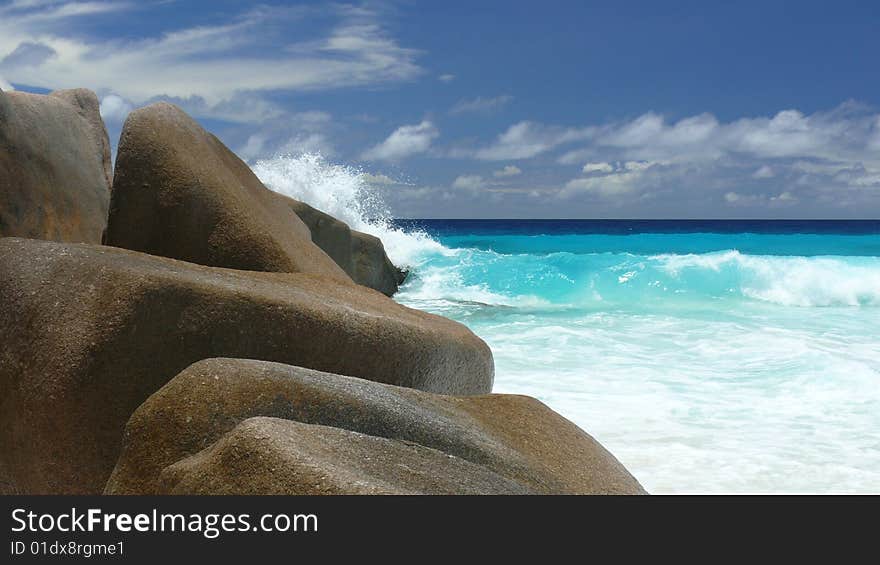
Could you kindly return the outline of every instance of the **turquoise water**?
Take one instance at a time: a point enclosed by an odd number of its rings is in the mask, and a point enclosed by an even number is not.
[[[728,221],[695,233],[693,225],[660,225],[664,233],[650,233],[651,227],[587,223],[545,226],[524,222],[403,222],[403,230],[422,230],[438,243],[409,254],[414,273],[397,298],[402,303],[462,321],[490,344],[496,359],[496,392],[534,395],[584,428],[614,453],[650,492],[880,492],[880,224],[798,226],[798,231],[774,224],[738,226]]]
[[[297,157],[283,156],[257,163],[253,170],[271,189],[306,202],[382,239],[394,264],[410,266],[412,275],[395,299],[405,304],[444,315],[465,323],[492,347],[496,364],[495,391],[534,395],[602,441],[651,492],[880,492],[880,222],[740,221],[392,221],[379,192],[370,186],[362,172],[309,154]]]

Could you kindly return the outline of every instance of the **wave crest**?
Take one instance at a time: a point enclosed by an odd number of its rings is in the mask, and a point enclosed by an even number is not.
[[[373,235],[381,239],[392,262],[399,267],[412,268],[424,262],[429,254],[449,252],[426,233],[418,231],[406,232],[393,225],[391,213],[379,190],[368,182],[366,173],[353,167],[331,163],[318,153],[306,153],[301,155],[284,155],[258,161],[252,169],[259,179],[272,190],[308,204],[345,222],[353,229]]]
[[[746,297],[787,306],[880,306],[880,259],[873,257],[853,257],[831,256],[814,257],[745,255],[735,249],[719,253],[676,255],[661,255],[652,257],[668,273],[674,278],[681,279],[700,271],[716,273],[720,276],[728,275],[739,280],[738,290]]]

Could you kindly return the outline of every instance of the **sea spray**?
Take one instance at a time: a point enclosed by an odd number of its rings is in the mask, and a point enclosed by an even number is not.
[[[382,240],[389,258],[398,267],[411,269],[422,263],[428,254],[445,252],[441,245],[425,233],[417,230],[404,231],[392,224],[392,215],[378,188],[370,183],[366,173],[350,166],[331,163],[318,153],[306,153],[298,156],[288,155],[258,161],[252,169],[262,182],[272,190],[308,204],[345,222],[353,229],[374,235]]]
[[[495,392],[534,395],[591,433],[615,454],[650,492],[876,492],[880,481],[880,339],[880,232],[844,225],[840,235],[824,224],[798,226],[795,234],[784,225],[746,226],[707,223],[703,232],[665,222],[662,233],[624,225],[574,227],[555,223],[497,222],[484,232],[466,223],[420,222],[429,232],[399,229],[392,221],[377,191],[360,171],[309,155],[261,161],[255,171],[272,189],[304,201],[384,240],[392,260],[415,271],[395,300],[462,321],[490,344],[496,361]]]
[[[875,492],[880,481],[880,339],[880,237],[876,234],[647,233],[607,234],[588,224],[582,233],[546,234],[510,221],[481,231],[463,223],[423,221],[452,254],[431,256],[396,298],[406,304],[442,314],[466,323],[492,347],[496,363],[496,392],[519,393],[537,397],[583,427],[610,449],[651,492]]]

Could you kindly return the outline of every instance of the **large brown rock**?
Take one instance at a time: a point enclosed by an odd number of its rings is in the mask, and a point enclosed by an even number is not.
[[[312,242],[309,230],[296,214],[261,183],[245,163],[180,109],[168,103],[159,103],[131,112],[125,122],[119,144],[105,244],[205,265],[255,271],[315,273],[342,281],[351,281],[340,267]]]
[[[530,494],[523,486],[484,467],[420,445],[323,426],[310,425],[284,419],[254,417],[243,421],[206,450],[170,465],[163,471],[158,492],[163,494],[248,495],[434,494]]]
[[[533,398],[512,395],[444,396],[276,363],[235,359],[207,359],[188,367],[137,409],[126,426],[123,451],[104,492],[112,494],[155,494],[164,493],[237,494],[547,494],[568,493],[643,494],[641,486],[609,452],[582,430]]]
[[[5,237],[0,240],[0,461],[0,492],[55,493],[89,493],[101,490],[118,456],[123,426],[135,408],[184,368],[200,359],[223,356],[271,360],[436,392],[477,395],[491,391],[494,369],[490,349],[464,326],[446,319],[404,307],[376,292],[350,283],[307,274],[247,272],[201,266],[105,246],[62,244]]]
[[[109,142],[99,111],[99,104],[94,92],[80,89],[59,91],[48,95],[0,91],[0,235],[73,242],[99,243],[106,223],[110,194],[111,170]]]
[[[352,253],[351,276],[357,283],[380,291],[391,297],[398,289],[399,285],[403,283],[407,275],[406,271],[399,269],[391,262],[386,253],[382,241],[378,238],[369,234],[352,230]]]
[[[309,228],[313,242],[328,254],[356,283],[372,288],[390,296],[397,292],[399,286],[405,278],[405,274],[392,264],[385,251],[382,241],[377,237],[351,229],[347,224],[305,203],[279,195],[288,204]]]

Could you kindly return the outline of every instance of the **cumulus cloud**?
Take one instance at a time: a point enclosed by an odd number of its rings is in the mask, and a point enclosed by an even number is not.
[[[468,113],[488,113],[499,109],[514,99],[509,95],[503,95],[490,98],[479,97],[472,99],[462,100],[457,103],[449,110],[449,114],[454,115],[458,115]]]
[[[447,74],[442,74],[438,76],[438,80],[442,82],[448,83],[453,81],[457,77],[453,74]]]
[[[11,91],[15,90],[14,87],[1,76],[0,77],[0,90],[7,91]]]
[[[138,10],[142,4],[121,2],[14,2],[0,8],[0,71],[8,80],[53,89],[86,86],[98,91],[109,90],[139,105],[159,95],[183,99],[202,98],[210,107],[245,91],[304,91],[379,84],[412,79],[422,72],[416,61],[419,52],[402,46],[385,31],[377,13],[345,5],[321,8],[274,6],[258,6],[223,24],[203,24],[136,39],[96,39],[80,33],[72,23],[83,15],[113,19],[119,12]],[[287,38],[299,36],[294,30],[315,28],[315,20],[336,22],[317,38],[293,43]],[[124,17],[137,17],[129,12]]]
[[[130,103],[118,95],[111,94],[105,96],[101,99],[99,111],[102,118],[105,122],[123,123],[130,112],[132,111],[133,107]]]
[[[493,174],[494,177],[499,178],[510,177],[519,175],[523,172],[518,166],[508,165],[499,170],[494,171]]]
[[[587,176],[568,181],[560,192],[560,196],[567,198],[579,193],[590,192],[607,197],[616,196],[636,190],[645,179],[649,171],[661,167],[663,163],[648,161],[628,161],[612,163],[605,162],[593,163],[587,163],[581,171]]]
[[[672,121],[657,113],[649,112],[630,120],[598,125],[580,146],[559,155],[556,160],[560,165],[581,165],[583,176],[565,182],[559,194],[567,197],[591,194],[631,201],[643,195],[662,193],[665,198],[692,206],[695,199],[714,200],[730,206],[755,208],[811,205],[811,215],[828,213],[829,209],[876,207],[880,200],[880,150],[880,115],[871,108],[850,101],[832,109],[808,114],[791,108],[765,117],[745,117],[725,122],[707,113]]]
[[[397,129],[384,141],[364,152],[361,157],[365,160],[378,160],[395,161],[419,153],[423,153],[429,149],[432,143],[439,135],[439,131],[431,121],[425,120],[418,124],[401,126]]]
[[[452,188],[462,190],[468,190],[475,191],[486,187],[486,181],[482,176],[476,175],[461,175],[456,178],[452,184]]]
[[[571,164],[579,157],[592,154],[613,152],[619,158],[645,160],[692,161],[709,161],[732,156],[744,156],[767,159],[801,157],[828,159],[878,158],[869,154],[871,144],[880,134],[880,117],[857,104],[850,102],[829,111],[806,115],[795,109],[783,110],[770,117],[752,117],[722,123],[713,115],[706,113],[684,118],[675,122],[669,122],[661,115],[650,112],[626,122],[608,124],[597,127],[588,147],[577,149],[560,156],[559,161],[564,164]]]
[[[486,147],[476,150],[473,154],[477,159],[486,160],[511,160],[532,158],[564,144],[586,139],[592,136],[594,132],[594,128],[569,128],[542,124],[529,121],[523,121],[509,127],[504,133],[500,134],[492,144]]]

